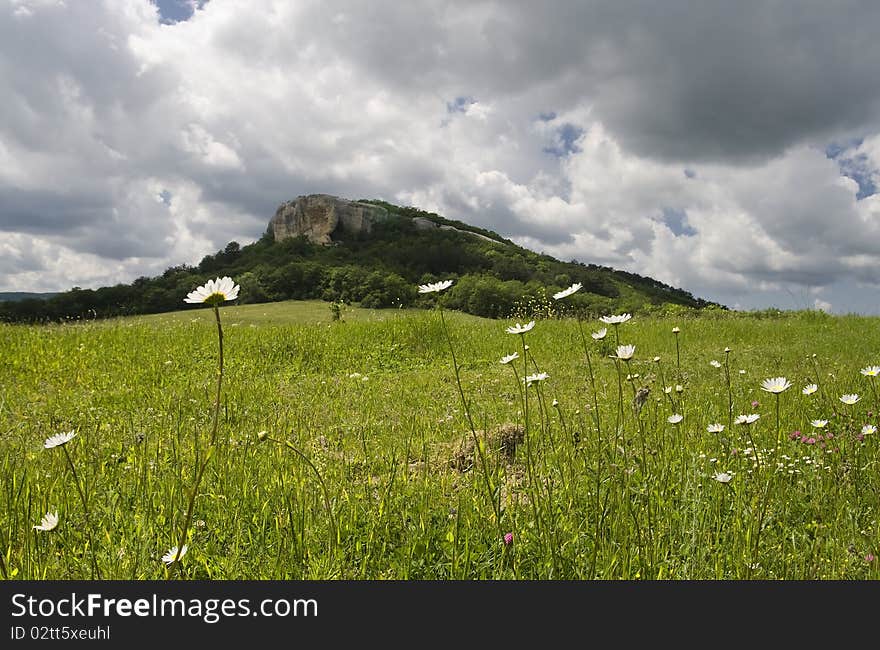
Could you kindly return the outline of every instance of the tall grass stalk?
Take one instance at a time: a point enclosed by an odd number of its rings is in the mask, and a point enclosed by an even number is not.
[[[438,300],[437,306],[443,331],[450,350],[457,389],[472,437],[475,451],[479,457],[482,474],[488,498],[491,504],[500,537],[503,537],[502,514],[489,471],[489,467],[484,452],[483,445],[476,432],[476,427],[473,420],[468,401],[465,396],[461,382],[460,369],[455,350],[445,319],[442,306]]]
[[[311,459],[300,450],[288,441],[284,441],[273,438],[267,435],[259,435],[259,439],[264,439],[269,442],[282,445],[293,453],[308,466],[316,477],[321,488],[325,509],[327,513],[330,526],[329,543],[329,548],[331,557],[334,555],[339,542],[339,536],[338,527],[332,506],[332,500],[326,483],[322,475]]]

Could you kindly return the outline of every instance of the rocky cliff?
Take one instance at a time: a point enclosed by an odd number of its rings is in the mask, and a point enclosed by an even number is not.
[[[389,218],[385,208],[370,204],[350,201],[326,194],[301,195],[295,200],[286,202],[280,205],[270,223],[276,241],[290,237],[305,236],[314,243],[328,245],[344,238],[346,234],[357,235],[371,232],[373,223]]]
[[[291,237],[305,236],[313,243],[328,245],[345,239],[346,236],[370,234],[373,224],[389,218],[389,213],[381,206],[343,199],[327,194],[300,195],[294,200],[281,204],[269,224],[276,241]],[[467,234],[494,243],[501,243],[496,240],[474,232],[459,229],[449,225],[442,225],[424,217],[413,217],[413,223],[418,230],[450,230]]]

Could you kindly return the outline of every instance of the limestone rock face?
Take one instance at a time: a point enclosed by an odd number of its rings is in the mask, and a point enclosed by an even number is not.
[[[418,216],[411,219],[416,229],[420,231],[426,231],[435,230],[438,228],[438,224],[431,220],[424,217],[418,217]]]
[[[464,233],[470,236],[476,237],[493,243],[499,243],[498,241],[481,234],[470,231],[461,230],[449,225],[440,225],[431,220],[424,217],[414,217],[412,221],[416,229],[420,231],[443,230],[449,230]]]
[[[388,218],[388,213],[384,208],[370,204],[350,201],[326,194],[301,195],[296,199],[280,205],[270,223],[276,242],[289,237],[305,236],[314,243],[329,245],[350,235],[370,234],[374,223]]]

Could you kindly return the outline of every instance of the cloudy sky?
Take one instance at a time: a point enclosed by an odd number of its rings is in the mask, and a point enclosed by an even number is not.
[[[234,239],[243,244],[260,237],[279,203],[302,194],[324,192],[348,198],[379,198],[490,228],[532,249],[648,275],[732,307],[820,308],[836,312],[880,313],[880,2],[866,1],[657,1],[305,0],[0,0],[0,291],[50,291],[127,282],[180,263],[194,263]]]

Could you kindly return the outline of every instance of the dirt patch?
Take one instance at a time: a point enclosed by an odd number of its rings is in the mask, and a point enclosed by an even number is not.
[[[508,464],[512,464],[515,460],[517,448],[524,441],[525,433],[524,428],[518,425],[507,423],[489,431],[477,430],[476,433],[479,440],[483,441],[486,454],[498,455]],[[457,445],[453,443],[453,447],[449,462],[449,466],[459,472],[465,472],[473,468],[478,458],[472,433],[468,433]]]

